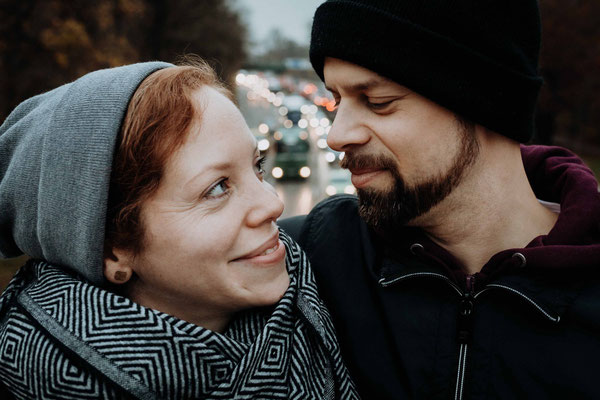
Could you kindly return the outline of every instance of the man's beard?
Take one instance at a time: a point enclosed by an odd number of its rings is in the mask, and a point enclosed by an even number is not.
[[[347,153],[340,165],[344,168],[357,169],[374,168],[387,170],[392,176],[394,181],[393,186],[390,190],[386,191],[371,189],[358,189],[359,205],[359,213],[368,225],[381,232],[392,233],[416,218],[426,213],[446,198],[459,183],[469,168],[475,161],[479,153],[479,145],[474,134],[474,124],[457,118],[457,123],[461,140],[460,148],[449,170],[425,181],[412,186],[407,186],[397,169],[396,164],[392,158],[384,155],[375,156]]]

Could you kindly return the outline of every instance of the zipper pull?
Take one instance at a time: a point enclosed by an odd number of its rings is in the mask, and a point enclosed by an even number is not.
[[[472,331],[472,321],[474,309],[474,299],[475,275],[468,275],[466,278],[466,290],[463,294],[459,307],[458,314],[458,333],[457,338],[459,343],[463,344],[469,342]]]

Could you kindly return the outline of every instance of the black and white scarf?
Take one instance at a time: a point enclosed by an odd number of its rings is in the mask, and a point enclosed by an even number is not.
[[[342,361],[329,314],[318,296],[312,273],[304,254],[294,242],[281,231],[281,238],[286,247],[286,259],[290,276],[290,286],[279,303],[274,308],[244,312],[230,324],[227,332],[220,334],[146,307],[75,277],[52,265],[42,262],[30,262],[18,273],[0,299],[0,379],[16,398],[39,399],[94,399],[107,398],[174,399],[358,399],[355,388]]]

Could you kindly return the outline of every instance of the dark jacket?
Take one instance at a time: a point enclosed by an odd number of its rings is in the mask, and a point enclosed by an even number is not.
[[[521,148],[527,173],[538,199],[560,203],[561,211],[556,225],[548,235],[537,237],[524,249],[509,249],[494,255],[478,274],[467,277],[456,260],[417,229],[404,229],[395,237],[380,237],[366,226],[357,214],[357,199],[352,196],[340,196],[323,201],[309,214],[299,232],[299,241],[312,262],[320,293],[331,312],[345,360],[363,399],[491,399],[599,398],[598,365],[600,357],[600,199],[593,174],[579,159],[564,149],[532,146]]]

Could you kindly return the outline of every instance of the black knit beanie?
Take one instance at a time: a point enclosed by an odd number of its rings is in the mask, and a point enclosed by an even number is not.
[[[325,57],[338,58],[364,67],[409,88],[442,106],[487,128],[520,142],[526,142],[532,138],[535,106],[542,80],[538,73],[538,58],[540,45],[541,27],[537,0],[328,0],[317,9],[314,17],[310,50],[310,59],[317,74],[324,80],[323,71]]]

